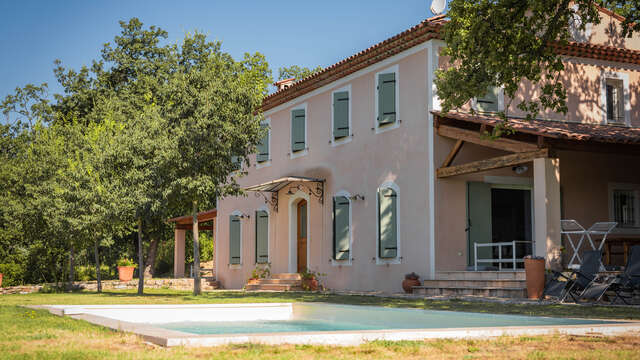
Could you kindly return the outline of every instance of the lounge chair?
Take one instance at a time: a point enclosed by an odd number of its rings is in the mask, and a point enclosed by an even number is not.
[[[610,278],[601,283],[593,283],[581,294],[581,299],[588,299],[596,301],[600,301],[607,291],[613,291],[616,295],[611,302],[613,304],[619,299],[629,306],[630,303],[626,300],[632,298],[635,290],[640,290],[640,245],[636,245],[631,248],[629,257],[624,272],[615,277]],[[629,294],[628,296],[624,294]]]
[[[564,302],[569,295],[576,303],[580,297],[585,289],[586,289],[597,279],[601,264],[601,259],[602,255],[601,251],[595,250],[584,252],[582,264],[578,270],[574,270],[567,276],[560,272],[553,271],[552,275],[546,283],[543,297],[546,296],[557,298],[560,302]]]

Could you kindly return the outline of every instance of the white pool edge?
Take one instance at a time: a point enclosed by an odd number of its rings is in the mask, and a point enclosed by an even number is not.
[[[228,344],[249,343],[270,345],[287,344],[327,345],[350,346],[378,340],[396,341],[405,340],[448,339],[479,339],[504,336],[531,336],[561,334],[566,335],[593,335],[614,336],[632,333],[640,333],[640,322],[629,320],[606,320],[620,322],[613,324],[531,326],[514,326],[485,328],[412,329],[406,330],[392,329],[384,330],[330,331],[295,333],[265,333],[200,335],[164,329],[149,325],[116,320],[101,316],[80,313],[66,316],[119,331],[131,332],[140,336],[146,341],[158,345],[168,347],[178,346],[197,347],[217,346]],[[28,306],[48,310],[53,314],[64,316],[64,310],[57,306]],[[153,305],[137,305],[143,307]],[[248,307],[252,304],[242,304]]]

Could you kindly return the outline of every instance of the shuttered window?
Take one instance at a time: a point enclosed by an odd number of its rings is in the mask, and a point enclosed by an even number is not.
[[[241,256],[240,252],[241,244],[241,220],[239,216],[235,215],[230,215],[229,240],[229,264],[241,264]]]
[[[256,237],[256,263],[262,264],[264,263],[268,263],[268,223],[269,217],[267,211],[256,211],[256,231],[255,229]]]
[[[341,91],[333,93],[333,134],[334,140],[340,139],[346,137],[350,136],[349,121],[349,91]]]
[[[606,79],[606,114],[608,123],[625,123],[624,108],[624,92],[623,81],[620,79]]]
[[[396,73],[385,73],[378,75],[378,116],[377,118],[379,126],[394,124],[396,121]]]
[[[239,170],[240,170],[242,165],[240,156],[231,156],[232,167],[234,171]]]
[[[333,233],[334,235],[333,242],[334,260],[348,260],[350,255],[350,202],[348,198],[343,196],[334,196],[333,211]]]
[[[260,126],[266,132],[263,138],[257,147],[257,154],[256,161],[260,163],[264,162],[269,160],[269,134],[270,132],[268,124],[264,123]]]
[[[476,98],[476,110],[480,112],[498,112],[499,110],[498,104],[498,100],[500,92],[500,88],[498,87],[491,86],[487,89],[487,93],[481,97]]]
[[[292,130],[291,131],[291,146],[292,152],[303,151],[306,147],[306,138],[305,134],[306,118],[305,109],[295,109],[297,110],[292,110],[291,114],[292,118],[291,123]]]
[[[397,208],[397,195],[396,191],[390,188],[381,188],[378,192],[379,213],[378,215],[379,227],[378,225],[379,232],[378,236],[379,242],[379,258],[393,258],[397,257],[397,231],[398,227]]]

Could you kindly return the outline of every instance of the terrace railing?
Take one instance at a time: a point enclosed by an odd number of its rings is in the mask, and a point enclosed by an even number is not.
[[[521,241],[516,240],[509,242],[481,243],[474,243],[474,271],[478,271],[478,263],[498,263],[498,269],[502,271],[503,264],[508,263],[512,263],[512,269],[516,271],[517,263],[524,263],[523,256],[517,256],[517,244],[531,244],[531,241]],[[487,248],[487,247],[492,249],[497,248],[498,258],[482,259],[478,258],[478,248]],[[511,246],[511,256],[506,255],[504,257],[503,254],[507,254],[502,250]],[[493,249],[490,253],[494,254]]]

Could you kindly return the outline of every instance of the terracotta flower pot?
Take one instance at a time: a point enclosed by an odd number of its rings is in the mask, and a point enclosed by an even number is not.
[[[402,282],[402,287],[405,292],[411,294],[413,291],[413,287],[416,286],[420,286],[420,280],[418,279],[404,279]]]
[[[249,279],[247,283],[248,285],[252,285],[257,284],[259,283],[259,279]]]
[[[525,258],[524,261],[526,278],[527,292],[528,298],[537,300],[541,298],[543,294],[544,290],[545,282],[545,260],[542,258]]]
[[[133,274],[135,267],[133,266],[118,266],[118,268],[119,280],[123,282],[132,280],[133,278]]]
[[[1,272],[0,275],[0,287],[2,287],[3,274]]]
[[[310,279],[303,279],[302,282],[303,289],[311,291],[317,291],[319,286],[318,280],[314,278]]]

